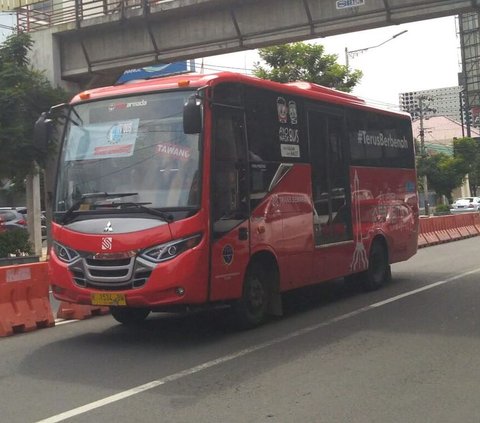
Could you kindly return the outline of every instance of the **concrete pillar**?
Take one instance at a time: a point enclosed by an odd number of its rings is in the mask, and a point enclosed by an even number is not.
[[[45,75],[54,87],[61,87],[70,92],[75,93],[81,90],[80,86],[73,82],[62,80],[61,69],[60,43],[58,37],[54,37],[55,29],[53,28],[49,28],[44,30],[30,33],[34,44],[29,56],[30,62],[33,67],[38,70],[44,71]]]
[[[27,176],[26,183],[27,205],[27,222],[30,241],[33,247],[35,255],[42,256],[41,222],[41,206],[40,183],[40,176],[38,172],[35,172],[35,174]]]
[[[461,196],[464,197],[469,197],[471,192],[470,189],[469,178],[468,173],[465,178],[464,183],[461,188]]]

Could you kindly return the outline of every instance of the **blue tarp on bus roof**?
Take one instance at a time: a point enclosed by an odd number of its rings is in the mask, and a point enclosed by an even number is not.
[[[137,69],[126,70],[121,77],[117,80],[117,84],[119,84],[134,80],[147,79],[164,76],[183,73],[190,72],[194,71],[194,61],[181,61],[165,64],[160,64]]]

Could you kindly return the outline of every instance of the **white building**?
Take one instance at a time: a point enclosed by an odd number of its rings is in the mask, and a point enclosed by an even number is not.
[[[399,104],[401,110],[411,113],[419,108],[419,97],[430,98],[430,100],[425,100],[424,106],[435,110],[435,112],[431,111],[426,113],[429,116],[442,116],[447,117],[458,122],[461,122],[461,111],[460,92],[462,88],[458,86],[450,87],[426,90],[406,92],[399,94]]]

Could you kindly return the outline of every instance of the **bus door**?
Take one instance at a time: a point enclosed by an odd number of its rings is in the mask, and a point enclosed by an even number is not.
[[[344,122],[343,113],[323,108],[316,108],[308,112],[308,121],[310,152],[312,167],[312,192],[314,207],[314,219],[313,223],[315,240],[314,267],[314,274],[321,280],[331,279],[347,273],[352,259],[353,251],[352,223],[348,160],[346,153]]]
[[[210,297],[211,301],[241,297],[244,273],[247,266],[250,254],[250,237],[247,174],[247,152],[245,130],[245,118],[243,110],[239,108],[214,105],[213,111],[212,161],[211,187],[211,213],[212,231]]]

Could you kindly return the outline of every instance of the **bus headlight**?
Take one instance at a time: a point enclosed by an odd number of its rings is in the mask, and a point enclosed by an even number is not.
[[[185,251],[194,247],[199,244],[201,238],[201,234],[196,234],[196,235],[162,244],[149,248],[140,253],[140,256],[150,261],[157,263],[163,262],[174,258],[179,255]]]
[[[56,255],[60,260],[66,263],[71,263],[81,256],[76,252],[76,251],[72,249],[62,245],[56,242],[53,243],[53,248]]]

